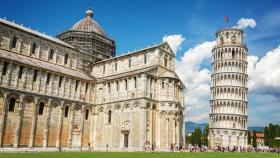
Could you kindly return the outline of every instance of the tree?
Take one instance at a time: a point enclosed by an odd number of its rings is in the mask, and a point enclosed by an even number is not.
[[[264,143],[267,147],[269,144],[269,131],[268,127],[265,127],[264,130]]]
[[[270,144],[276,144],[274,143],[270,143],[271,140],[272,142],[275,138],[280,136],[280,127],[279,125],[275,125],[271,123],[269,125],[264,128],[264,141],[265,145],[269,146],[271,147],[272,145]]]
[[[196,145],[201,146],[201,142],[202,134],[201,130],[198,126],[194,131],[190,137],[190,142],[192,145]]]
[[[252,137],[251,139],[251,133],[252,132],[248,131],[248,145],[251,145],[252,143],[252,139],[251,141]]]
[[[204,129],[203,131],[202,138],[202,145],[203,145],[207,146],[208,144],[208,137],[209,129],[209,125],[207,124]]]
[[[253,139],[252,143],[253,147],[257,147],[257,144],[256,139],[257,139],[256,135],[256,131],[254,129],[253,134]]]

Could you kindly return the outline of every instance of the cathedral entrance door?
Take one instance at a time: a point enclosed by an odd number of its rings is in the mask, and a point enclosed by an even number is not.
[[[129,136],[128,138],[129,134],[124,134],[124,147],[127,148],[128,146],[128,142]]]
[[[77,148],[80,147],[80,135],[77,133],[73,133],[72,142],[72,146],[73,148]]]

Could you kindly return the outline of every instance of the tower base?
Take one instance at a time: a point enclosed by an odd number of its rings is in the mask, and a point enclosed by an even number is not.
[[[219,128],[210,128],[209,131],[208,139],[209,145],[210,148],[219,147],[246,147],[247,145],[247,130],[226,129]]]

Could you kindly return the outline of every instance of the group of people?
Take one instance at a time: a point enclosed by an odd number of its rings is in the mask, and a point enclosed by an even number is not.
[[[185,150],[191,152],[207,152],[205,151],[214,152],[272,152],[280,154],[280,148],[276,148],[262,147],[247,147],[235,146],[229,147],[216,146],[212,148],[208,148],[207,146],[201,145],[203,146],[193,145],[190,144],[186,146]]]

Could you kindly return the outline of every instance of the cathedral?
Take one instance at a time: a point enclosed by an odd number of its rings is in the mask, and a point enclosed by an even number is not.
[[[86,10],[85,17],[73,25],[70,29],[52,37],[34,30],[4,19],[0,19],[0,150],[56,150],[60,149],[67,150],[84,149],[118,151],[142,151],[146,149],[161,151],[168,150],[172,147],[178,147],[184,145],[184,85],[175,71],[175,54],[166,42],[122,55],[116,57],[116,44],[114,40],[108,37],[104,31],[93,18],[93,10]]]

